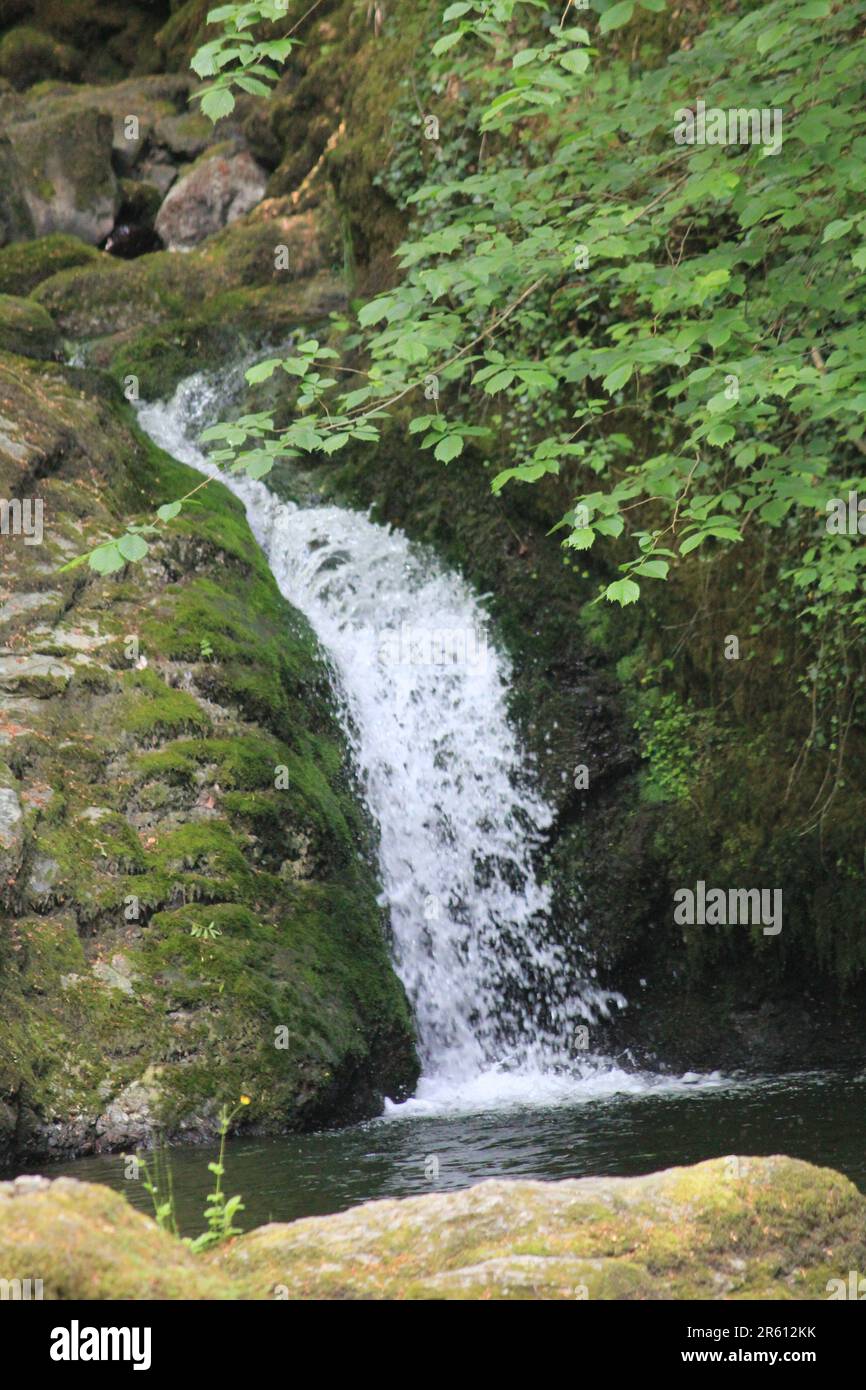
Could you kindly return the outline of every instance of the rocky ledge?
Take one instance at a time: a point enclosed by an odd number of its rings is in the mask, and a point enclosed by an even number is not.
[[[718,1159],[635,1178],[588,1178],[555,1183],[492,1180],[462,1191],[367,1203],[340,1214],[261,1227],[199,1257],[107,1188],[66,1179],[23,1178],[0,1185],[0,1279],[41,1279],[45,1299],[548,1299],[589,1300],[737,1299],[792,1300],[825,1298],[866,1261],[866,1198],[840,1173],[779,1156]]]

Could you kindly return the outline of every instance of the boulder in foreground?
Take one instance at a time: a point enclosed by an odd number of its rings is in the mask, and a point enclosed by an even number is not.
[[[0,1185],[0,1278],[42,1278],[45,1298],[414,1299],[734,1299],[791,1300],[828,1298],[828,1283],[866,1265],[866,1198],[841,1174],[786,1157],[719,1159],[636,1178],[589,1178],[556,1183],[492,1180],[461,1191],[366,1203],[341,1214],[266,1225],[198,1259],[108,1189],[71,1180],[23,1179]]]

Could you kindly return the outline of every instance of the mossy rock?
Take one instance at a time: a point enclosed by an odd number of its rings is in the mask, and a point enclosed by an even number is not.
[[[4,132],[0,137],[0,247],[34,236],[34,221],[25,196],[24,177],[10,138]]]
[[[8,31],[0,40],[0,76],[5,77],[20,91],[36,82],[50,78],[77,80],[81,75],[84,63],[81,53],[70,45],[59,42],[45,33],[26,25],[20,25]]]
[[[43,546],[17,545],[4,639],[15,654],[1,747],[24,814],[24,852],[3,882],[4,915],[0,941],[0,1010],[6,1042],[0,1056],[0,1153],[64,1153],[129,1146],[159,1125],[174,1136],[212,1136],[219,1104],[244,1090],[255,1097],[246,1124],[271,1134],[377,1114],[384,1095],[407,1095],[418,1072],[407,1000],[389,962],[370,827],[358,802],[324,664],[307,623],[283,601],[237,501],[217,483],[202,491],[199,505],[174,520],[145,563],[104,580],[81,568],[60,575],[59,565],[118,530],[127,516],[152,517],[156,505],[188,491],[200,477],[156,450],[138,431],[118,388],[100,374],[0,355],[0,492],[30,495],[36,479],[46,512]],[[39,689],[21,688],[21,673],[42,674]]]
[[[134,375],[145,399],[168,396],[181,378],[195,371],[237,359],[245,350],[282,341],[298,325],[310,330],[345,305],[345,285],[333,266],[335,250],[314,214],[293,214],[278,203],[269,205],[266,216],[242,219],[185,256],[160,251],[128,262],[105,256],[90,264],[73,266],[39,283],[33,297],[52,315],[65,337],[82,342],[89,362],[109,369],[118,383]],[[277,246],[288,247],[289,269],[278,268]]]
[[[41,359],[54,359],[60,355],[61,341],[59,333],[50,315],[42,307],[31,300],[0,293],[0,351]]]
[[[160,57],[154,42],[154,34],[164,24],[170,9],[170,0],[29,0],[20,16],[31,28],[58,45],[74,47],[80,56],[81,77],[88,82],[111,82],[132,73],[141,74],[156,72],[160,67]],[[33,80],[53,74],[50,69],[36,74]]]
[[[259,1297],[273,1297],[277,1287],[287,1289],[289,1298],[604,1299],[812,1299],[826,1296],[827,1280],[863,1266],[865,1198],[843,1175],[788,1158],[730,1158],[633,1178],[590,1178],[554,1183],[492,1180],[462,1191],[371,1203],[339,1215],[259,1228],[222,1251],[213,1262]]]
[[[130,1207],[123,1197],[103,1187],[60,1178],[50,1183],[38,1178],[24,1178],[0,1186],[0,1277],[42,1279],[44,1297],[49,1299],[234,1298],[228,1278],[195,1258],[181,1243],[159,1229],[153,1221]]]
[[[34,240],[20,242],[0,249],[0,293],[7,295],[28,296],[43,281],[63,270],[94,263],[100,259],[100,251],[76,237],[61,232]]]
[[[112,123],[108,115],[89,107],[80,111],[70,110],[22,121],[8,126],[8,132],[22,176],[24,195],[37,235],[64,232],[96,245],[112,229],[119,204],[119,192],[111,161],[112,145]]]
[[[833,1279],[844,1281],[866,1261],[866,1199],[842,1174],[787,1157],[729,1157],[634,1178],[589,1178],[556,1182],[491,1180],[460,1191],[367,1203],[338,1214],[262,1226],[198,1257],[106,1188],[69,1179],[24,1178],[0,1186],[0,1277],[41,1278],[46,1299],[233,1298],[237,1299],[656,1300],[754,1300],[787,1302],[828,1298]]]

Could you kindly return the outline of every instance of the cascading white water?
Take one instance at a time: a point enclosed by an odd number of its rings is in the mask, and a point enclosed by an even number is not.
[[[367,804],[379,828],[381,877],[392,924],[394,962],[415,1011],[424,1075],[417,1095],[422,1105],[558,1095],[575,1084],[614,1090],[625,1076],[589,1059],[575,1066],[576,1028],[624,1001],[593,986],[589,966],[579,976],[548,933],[549,889],[536,878],[531,856],[551,816],[528,775],[506,711],[509,662],[492,642],[482,603],[460,576],[445,571],[433,554],[357,512],[334,506],[301,507],[279,501],[262,482],[216,472],[196,443],[202,429],[219,417],[231,392],[231,375],[197,375],[180,384],[171,402],[141,406],[140,422],[153,439],[175,457],[225,482],[245,504],[250,523],[285,597],[308,618],[333,666],[342,712]]]

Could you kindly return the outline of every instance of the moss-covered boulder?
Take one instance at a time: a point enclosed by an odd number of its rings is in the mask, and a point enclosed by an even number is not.
[[[84,65],[82,54],[71,45],[60,42],[50,35],[28,25],[18,25],[0,37],[0,77],[6,78],[16,89],[23,89],[50,78],[76,80],[81,76]]]
[[[102,240],[112,228],[119,204],[119,191],[111,160],[112,146],[112,124],[109,116],[90,107],[81,111],[65,110],[55,115],[38,116],[9,125],[8,132],[22,176],[24,196],[37,236],[63,231],[94,245]]]
[[[189,1138],[212,1134],[219,1105],[246,1090],[254,1099],[244,1119],[255,1128],[274,1132],[377,1114],[384,1095],[406,1094],[418,1074],[408,1007],[390,964],[369,826],[358,804],[323,662],[307,624],[283,601],[237,502],[219,485],[209,485],[143,565],[102,580],[83,568],[60,573],[62,563],[122,528],[121,517],[144,515],[189,490],[200,478],[155,450],[137,431],[117,387],[108,378],[16,357],[0,357],[0,495],[39,501],[41,534],[12,535],[0,557],[0,771],[19,808],[5,851],[16,859],[0,885],[0,1150],[4,1155],[114,1148],[143,1140],[156,1126]]]
[[[228,1298],[235,1296],[228,1278],[191,1255],[183,1246],[109,1189],[68,1179],[47,1180],[27,1177],[0,1184],[0,1280],[42,1280],[44,1297],[62,1300]]]
[[[68,77],[74,74],[87,82],[112,82],[130,73],[143,74],[160,70],[160,56],[154,42],[155,33],[164,25],[172,7],[171,0],[26,0],[6,0],[1,22],[19,21],[9,36],[16,36],[14,50],[27,60],[22,70],[21,86],[39,82],[49,77]],[[24,29],[26,39],[17,37]]]
[[[61,344],[60,335],[51,317],[43,307],[28,299],[0,293],[0,351],[34,358],[49,359],[59,357]]]
[[[24,193],[24,178],[11,141],[3,132],[0,136],[0,246],[34,236],[34,222]]]
[[[104,255],[92,263],[72,267],[42,281],[32,296],[49,311],[65,337],[76,340],[88,361],[108,369],[118,381],[135,375],[144,398],[168,395],[180,379],[194,370],[237,358],[253,346],[281,341],[297,325],[313,328],[346,304],[346,286],[334,265],[336,251],[332,226],[315,212],[296,213],[289,199],[270,199],[185,255],[159,251],[127,262]]]
[[[553,1183],[494,1180],[461,1191],[368,1203],[339,1214],[261,1227],[198,1259],[107,1189],[70,1180],[19,1179],[17,1184],[0,1184],[0,1278],[42,1278],[44,1298],[430,1299],[681,1300],[751,1299],[788,1301],[828,1298],[832,1279],[844,1280],[866,1260],[866,1198],[841,1174],[792,1159],[728,1157],[636,1178],[591,1178]]]
[[[94,247],[74,236],[62,233],[57,233],[30,241],[17,241],[0,249],[0,294],[16,296],[29,296],[40,283],[62,270],[85,265],[99,260],[100,254]]]

